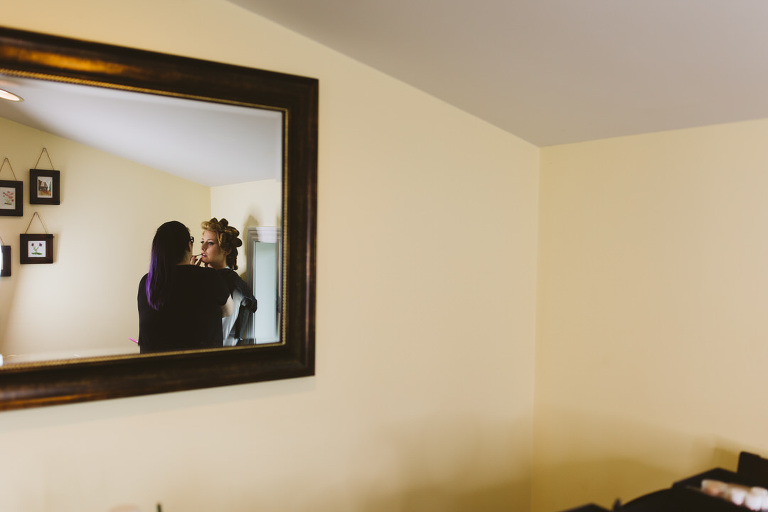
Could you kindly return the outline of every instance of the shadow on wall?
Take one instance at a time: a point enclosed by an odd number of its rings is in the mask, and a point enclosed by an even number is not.
[[[530,425],[520,427],[510,421],[502,422],[469,414],[463,417],[422,418],[415,412],[416,417],[401,425],[384,424],[383,418],[346,411],[332,423],[322,420],[302,427],[312,431],[293,444],[282,439],[254,437],[243,443],[238,453],[218,454],[214,446],[208,445],[209,453],[200,455],[206,466],[190,464],[183,474],[174,474],[174,487],[165,485],[163,501],[163,510],[225,510],[229,512],[273,511],[308,512],[524,512],[530,511],[530,444],[523,441],[522,427],[530,434]],[[190,486],[188,482],[202,479],[200,472],[213,473],[223,470],[234,459],[252,461],[253,473],[232,472],[215,488]],[[293,461],[291,465],[271,463],[280,458]]]
[[[463,489],[459,486],[448,484],[441,486],[418,488],[410,489],[401,494],[373,497],[369,503],[359,510],[367,512],[390,512],[394,511],[405,512],[507,512],[514,511],[523,512],[530,508],[518,508],[517,504],[529,493],[528,483],[516,483],[500,482],[497,486],[470,490]]]
[[[0,285],[3,289],[0,293],[0,310],[7,311],[9,316],[13,314],[13,306],[15,298],[17,285],[19,281],[20,264],[18,263],[19,259],[19,245],[18,234],[16,240],[9,240],[10,236],[7,228],[0,234],[5,245],[11,245],[11,276],[0,277]],[[0,324],[0,340],[7,340],[8,322],[3,320]],[[0,341],[0,355],[6,350],[1,341]],[[54,252],[54,256],[58,248],[56,239],[55,239]]]
[[[480,416],[467,415],[446,418],[422,420],[418,426],[408,424],[382,431],[381,446],[389,447],[399,457],[390,461],[393,466],[392,474],[397,476],[397,486],[377,486],[373,481],[369,483],[370,493],[360,508],[350,509],[371,512],[389,512],[396,510],[403,512],[502,512],[530,510],[531,458],[529,444],[531,425],[521,420],[514,422],[498,420]]]

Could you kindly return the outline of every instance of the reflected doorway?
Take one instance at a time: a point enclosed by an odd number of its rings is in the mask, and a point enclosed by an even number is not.
[[[253,314],[253,321],[249,323],[246,338],[257,344],[275,343],[280,341],[280,323],[281,300],[280,294],[281,272],[280,229],[276,227],[249,227],[247,231],[247,281],[250,286],[257,301],[257,309]]]

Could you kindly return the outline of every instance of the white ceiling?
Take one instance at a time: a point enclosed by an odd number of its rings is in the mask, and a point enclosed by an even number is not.
[[[768,117],[768,0],[269,0],[229,0],[241,6],[416,87],[539,146],[544,146],[649,132]]]
[[[282,116],[280,112],[76,85],[0,76],[0,88],[7,89],[23,98],[21,103],[0,100],[0,116],[7,119],[114,154],[123,158],[209,186],[233,184],[266,179],[280,180],[282,168]],[[44,158],[39,167],[49,169],[49,163]],[[56,157],[52,155],[53,164],[57,166]]]

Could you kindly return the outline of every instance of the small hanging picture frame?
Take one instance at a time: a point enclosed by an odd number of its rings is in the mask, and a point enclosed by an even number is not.
[[[20,260],[20,264],[48,264],[53,263],[53,234],[20,234],[20,251],[21,249]]]
[[[20,264],[48,264],[53,263],[53,234],[48,234],[43,223],[43,227],[46,232],[45,234],[29,234],[26,232],[20,235]],[[42,224],[42,218],[35,211],[26,231],[28,231],[36,215]]]
[[[30,169],[30,176],[29,180],[30,192],[30,196],[29,200],[30,204],[39,204],[60,205],[60,171],[56,170],[52,170]]]
[[[60,170],[54,170],[52,162],[46,148],[43,149],[34,168],[30,169],[29,180],[29,200],[30,204],[36,204],[59,205],[61,202],[60,189]],[[44,153],[47,156],[52,168],[51,170],[36,169]]]
[[[14,180],[0,180],[0,216],[23,216],[23,182],[16,180],[15,174],[8,158],[6,157],[0,166],[0,173],[7,162],[13,176]]]
[[[0,249],[1,253],[0,258],[0,277],[6,277],[11,276],[11,245],[5,245],[1,237],[0,238]]]

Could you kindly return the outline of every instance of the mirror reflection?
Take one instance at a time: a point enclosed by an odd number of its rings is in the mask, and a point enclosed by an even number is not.
[[[259,340],[264,343],[278,342],[280,338],[280,287],[282,274],[280,265],[281,257],[280,230],[276,227],[257,227],[248,227],[246,240],[248,249],[247,268],[247,281],[258,301],[258,307],[254,314],[254,321],[250,323],[246,339]]]
[[[0,279],[0,351],[5,365],[55,359],[138,353],[138,316],[136,300],[139,280],[148,270],[152,237],[159,224],[174,219],[187,225],[198,242],[203,234],[201,223],[213,217],[226,220],[239,231],[243,244],[237,259],[238,273],[252,288],[259,305],[242,338],[254,344],[280,343],[282,183],[283,167],[283,111],[86,86],[0,76],[0,87],[22,97],[23,102],[0,101],[0,153],[11,162],[0,171],[0,179],[24,182],[23,216],[0,219],[0,237],[12,248],[11,275]],[[19,234],[24,233],[35,211],[41,219],[29,225],[28,232],[54,234],[54,263],[50,265],[20,265]],[[29,169],[52,167],[61,172],[61,205],[29,204]],[[50,158],[39,159],[44,147]],[[78,332],[77,338],[60,334]]]

